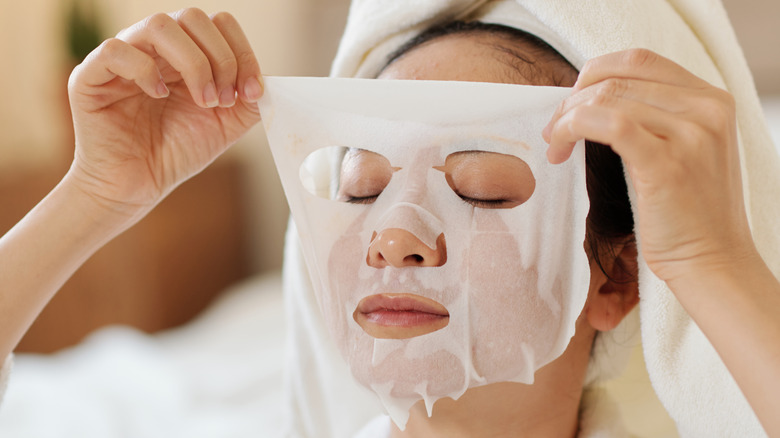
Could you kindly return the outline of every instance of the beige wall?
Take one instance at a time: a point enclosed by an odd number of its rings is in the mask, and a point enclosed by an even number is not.
[[[64,120],[58,116],[65,91],[66,74],[63,65],[61,52],[55,49],[60,33],[58,3],[52,0],[30,0],[26,2],[3,2],[3,11],[0,15],[0,57],[3,61],[0,85],[0,171],[7,166],[35,164],[49,159],[53,151],[57,149],[55,144],[62,134]]]
[[[219,0],[165,0],[149,1],[103,0],[100,4],[112,29],[117,30],[157,12],[168,12],[191,6],[200,8],[209,13],[225,10],[236,16],[252,43],[266,74],[324,75],[328,71],[330,52],[334,52],[343,24],[347,0]],[[332,17],[332,22],[322,22],[322,17]]]
[[[780,94],[780,0],[723,0],[754,76],[759,93],[768,94]]]

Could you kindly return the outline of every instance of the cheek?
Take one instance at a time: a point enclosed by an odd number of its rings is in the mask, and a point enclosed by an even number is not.
[[[559,319],[539,295],[538,276],[535,265],[523,270],[518,243],[518,237],[509,231],[504,221],[495,214],[475,215],[477,229],[492,231],[475,234],[468,258],[471,316],[472,323],[474,366],[480,374],[493,382],[516,377],[519,366],[523,366],[523,347],[530,347],[537,356],[546,355],[556,336]],[[560,301],[560,292],[556,291],[556,298]]]
[[[348,309],[353,294],[359,284],[360,268],[366,263],[362,240],[358,232],[364,221],[365,215],[361,215],[334,244],[328,255],[327,272],[323,273],[322,277],[325,284],[320,288],[315,288],[318,292],[317,297],[325,323],[332,337],[343,351],[354,341],[354,334],[350,335],[348,323],[352,316],[353,309]]]

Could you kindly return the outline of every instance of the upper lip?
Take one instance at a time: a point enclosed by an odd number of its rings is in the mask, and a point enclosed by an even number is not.
[[[383,293],[369,296],[362,299],[359,303],[356,310],[361,313],[366,314],[382,310],[420,312],[443,316],[449,316],[447,309],[441,304],[434,300],[414,294],[404,293]]]

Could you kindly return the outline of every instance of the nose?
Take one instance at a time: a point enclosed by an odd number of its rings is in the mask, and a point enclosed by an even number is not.
[[[443,233],[438,236],[435,248],[429,247],[409,231],[399,228],[388,228],[378,233],[374,232],[368,251],[367,260],[368,265],[377,268],[383,268],[388,266],[397,267],[435,267],[445,265],[447,257],[445,237]]]

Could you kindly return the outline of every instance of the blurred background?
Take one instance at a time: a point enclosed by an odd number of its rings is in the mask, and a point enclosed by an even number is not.
[[[247,436],[246,430],[258,431],[268,426],[256,414],[264,411],[270,419],[279,407],[276,401],[246,402],[263,393],[281,396],[281,359],[269,366],[268,355],[280,355],[283,348],[283,325],[278,278],[288,211],[261,125],[256,128],[205,171],[180,187],[143,221],[98,252],[59,292],[20,344],[16,352],[39,353],[62,352],[57,356],[17,355],[17,366],[2,411],[1,430],[28,431],[48,426],[49,435],[37,429],[23,436]],[[326,76],[346,20],[349,0],[31,0],[15,2],[5,0],[0,15],[0,57],[3,61],[0,90],[0,234],[5,233],[56,184],[67,169],[74,150],[66,87],[70,70],[102,40],[149,15],[194,6],[211,13],[226,9],[238,18],[253,45],[265,74]],[[776,0],[725,0],[766,109],[776,143],[780,143],[780,3]],[[179,412],[171,406],[188,406],[188,433],[162,431]],[[243,299],[224,302],[197,317],[233,284],[243,284]],[[118,324],[133,327],[94,334],[77,348],[69,350],[97,328]],[[639,413],[646,413],[643,394],[628,393]],[[100,429],[103,420],[123,415],[116,429]],[[241,422],[249,418],[258,423],[246,429]],[[235,435],[227,433],[226,424],[235,424]],[[154,339],[143,339],[143,333],[155,333]],[[82,397],[77,404],[72,395],[78,391]],[[188,328],[174,329],[197,318]],[[87,425],[98,433],[85,435]]]
[[[283,239],[288,211],[260,125],[216,163],[175,192],[146,219],[96,254],[66,285],[47,308],[19,346],[19,351],[51,352],[78,342],[92,329],[111,323],[126,323],[150,333],[188,321],[228,285],[246,277],[280,268]],[[5,2],[0,20],[0,59],[4,59],[0,95],[0,233],[4,233],[53,187],[66,170],[74,150],[65,86],[71,69],[102,40],[156,11],[173,11],[189,5],[201,8],[210,13],[225,9],[235,15],[242,24],[260,60],[264,74],[326,76],[347,16],[348,0],[139,0],[130,2],[115,0],[31,0],[24,2]],[[777,118],[780,114],[780,3],[775,0],[725,0],[768,111]]]

